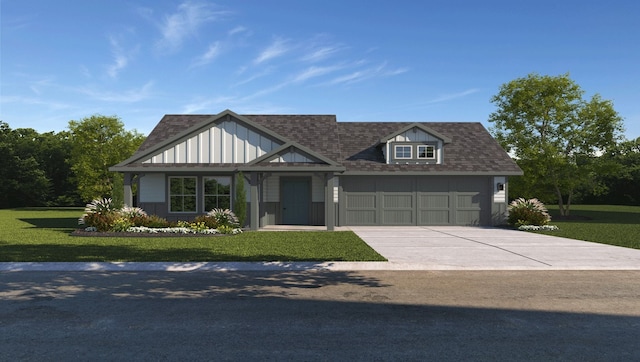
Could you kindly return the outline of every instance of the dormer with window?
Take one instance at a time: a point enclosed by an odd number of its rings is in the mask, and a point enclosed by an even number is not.
[[[438,133],[430,129],[423,124],[414,123],[400,130],[381,139],[383,153],[387,164],[442,164],[444,159],[443,149],[445,144],[452,142],[449,138]]]

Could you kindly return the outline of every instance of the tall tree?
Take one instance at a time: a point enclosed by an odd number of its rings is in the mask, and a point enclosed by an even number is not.
[[[530,74],[526,77],[516,79],[501,86],[498,93],[490,99],[498,109],[489,116],[489,121],[495,125],[490,130],[503,147],[514,156],[525,174],[526,182],[520,183],[527,188],[526,192],[530,194],[534,190],[544,196],[554,195],[558,203],[561,215],[569,215],[572,198],[576,189],[587,184],[593,180],[592,158],[616,145],[622,134],[622,119],[614,109],[612,102],[595,95],[588,102],[582,99],[584,92],[567,74],[558,76],[543,76],[536,74]]]
[[[11,129],[7,123],[0,121],[0,164],[0,208],[31,206],[44,206],[50,194],[51,183],[28,147],[20,145],[28,145],[33,143],[33,136],[38,134],[33,130],[22,132],[17,132]],[[22,137],[21,133],[26,133],[27,137]],[[25,143],[25,139],[30,141]]]
[[[70,162],[78,187],[79,193],[84,202],[98,198],[107,197],[113,197],[114,189],[114,184],[121,184],[121,180],[115,180],[122,177],[122,175],[108,171],[108,168],[131,156],[143,141],[145,137],[136,131],[125,131],[124,125],[118,117],[114,116],[93,115],[78,121],[73,120],[68,123],[71,136],[72,148]]]

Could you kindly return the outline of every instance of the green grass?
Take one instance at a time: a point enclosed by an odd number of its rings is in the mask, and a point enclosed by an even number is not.
[[[372,249],[352,232],[297,232],[293,231],[281,232],[248,232],[233,236],[179,237],[88,237],[70,236],[71,232],[77,228],[77,221],[82,213],[82,209],[19,209],[15,210],[0,210],[0,262],[15,262],[126,261],[173,261],[177,262],[192,261],[382,261],[386,260]]]
[[[640,207],[634,206],[594,205],[572,205],[570,211],[570,215],[579,218],[574,220],[561,220],[556,217],[559,215],[557,206],[547,205],[552,218],[551,224],[558,226],[561,230],[549,232],[539,232],[545,234],[626,247],[640,249]]]

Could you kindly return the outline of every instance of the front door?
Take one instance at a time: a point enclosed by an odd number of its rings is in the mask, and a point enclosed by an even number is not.
[[[309,225],[310,204],[311,190],[310,179],[306,178],[291,178],[289,179],[281,179],[282,219],[282,224],[289,225]]]

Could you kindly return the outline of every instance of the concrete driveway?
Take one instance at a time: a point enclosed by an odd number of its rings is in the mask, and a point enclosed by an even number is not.
[[[349,227],[369,245],[390,261],[384,269],[405,270],[640,270],[640,250],[519,231],[498,228],[460,227],[440,226],[442,227]]]

